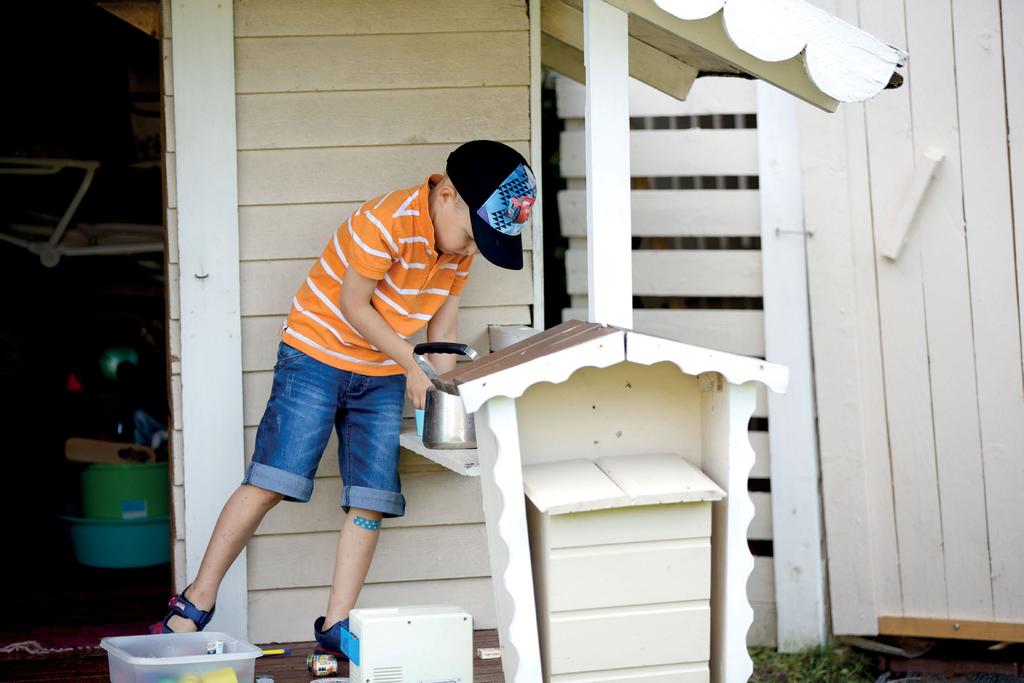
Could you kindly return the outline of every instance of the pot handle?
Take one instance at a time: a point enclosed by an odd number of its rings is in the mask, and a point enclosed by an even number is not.
[[[419,358],[424,354],[448,354],[461,355],[465,356],[471,360],[475,360],[480,356],[477,352],[466,344],[449,342],[428,342],[416,344],[413,352],[418,364]]]

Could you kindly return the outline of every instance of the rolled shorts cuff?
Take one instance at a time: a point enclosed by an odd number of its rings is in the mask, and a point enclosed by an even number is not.
[[[400,517],[404,515],[405,509],[405,498],[401,492],[357,486],[343,486],[341,498],[341,506],[346,512],[352,507],[381,512],[384,517]]]
[[[298,502],[309,502],[313,488],[313,481],[297,474],[261,463],[251,462],[243,480],[243,484],[248,484],[284,495],[287,500]]]

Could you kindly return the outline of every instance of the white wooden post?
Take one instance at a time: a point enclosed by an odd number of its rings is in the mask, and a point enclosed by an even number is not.
[[[765,82],[757,82],[763,286],[766,360],[790,368],[789,390],[784,394],[769,393],[769,405],[774,569],[777,612],[777,639],[779,651],[793,652],[826,642],[823,544],[811,349],[804,220],[802,206],[798,131],[794,98]]]
[[[745,683],[753,673],[753,665],[746,646],[747,633],[753,620],[753,611],[747,596],[747,583],[754,566],[753,558],[747,543],[747,532],[754,515],[754,507],[747,488],[749,474],[754,462],[754,452],[749,442],[747,426],[756,404],[755,383],[730,384],[717,371],[700,374],[702,398],[702,468],[726,493],[726,497],[712,505],[711,683]]]
[[[542,88],[543,74],[541,62],[541,0],[527,0],[530,20],[530,124],[530,161],[538,187],[537,204],[531,215],[533,280],[533,327],[537,330],[545,330],[544,307],[544,260],[543,237],[543,207],[544,197],[540,189],[543,184],[543,165],[541,131]]]
[[[203,0],[177,0],[171,3],[173,34],[172,42],[180,283],[181,359],[186,576],[190,583],[194,579],[222,505],[242,480],[244,459],[241,358],[234,61],[233,7],[231,2],[214,3]],[[209,628],[244,638],[248,636],[246,561],[244,550],[223,581],[217,601],[217,613]]]
[[[496,613],[498,623],[504,675],[509,683],[535,683],[542,680],[540,653],[530,548],[528,536],[517,418],[514,400],[503,395],[489,399],[475,415],[480,461],[480,474]]]
[[[633,325],[632,304],[632,262],[630,201],[628,29],[627,14],[604,0],[584,0],[584,56],[586,71],[586,104],[585,119],[589,320],[631,329]]]

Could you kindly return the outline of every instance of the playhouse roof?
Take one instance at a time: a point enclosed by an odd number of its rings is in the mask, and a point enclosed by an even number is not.
[[[759,78],[827,111],[835,111],[840,102],[865,101],[886,87],[897,87],[903,79],[895,70],[906,62],[906,53],[802,0],[606,0],[628,14],[631,75],[679,99],[685,99],[694,79],[702,75],[733,75]],[[586,78],[583,66],[583,0],[543,0],[541,18],[543,38],[542,59],[545,64],[581,82]]]
[[[471,363],[463,365],[441,376],[441,380],[461,395],[468,412],[475,412],[489,399],[495,396],[519,397],[531,385],[541,382],[561,383],[582,367],[607,367],[626,361],[649,365],[660,362],[672,362],[685,374],[696,376],[705,373],[719,373],[730,383],[760,382],[777,392],[784,392],[788,381],[788,368],[761,360],[703,348],[610,325],[570,320]]]

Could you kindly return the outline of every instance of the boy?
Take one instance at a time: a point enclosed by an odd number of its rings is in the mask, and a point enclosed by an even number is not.
[[[428,341],[455,341],[459,296],[466,283],[471,262],[478,251],[501,268],[522,269],[522,234],[536,198],[536,185],[527,163],[517,151],[494,141],[473,141],[458,147],[447,159],[446,175],[433,175],[419,187],[398,190],[368,201],[336,231],[296,295],[282,334],[271,395],[258,429],[253,457],[243,483],[224,505],[194,582],[170,602],[168,615],[151,629],[156,633],[202,630],[212,617],[218,588],[228,569],[268,511],[283,499],[308,502],[318,464],[333,427],[338,430],[340,471],[343,482],[341,506],[347,514],[342,526],[326,613],[314,622],[314,636],[322,649],[339,653],[349,611],[356,602],[376,547],[381,517],[403,516],[405,505],[398,474],[399,439],[404,397],[422,409],[430,380],[413,362],[412,347],[406,340],[426,323]],[[454,367],[454,356],[434,356],[440,374]]]

